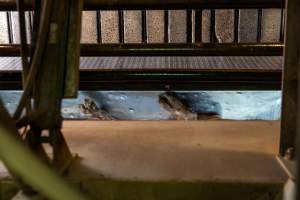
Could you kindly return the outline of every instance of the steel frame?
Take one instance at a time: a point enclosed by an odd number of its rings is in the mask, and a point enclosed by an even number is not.
[[[297,195],[296,199],[300,199],[300,194],[299,173],[300,169],[299,165],[300,159],[300,150],[299,146],[300,136],[300,123],[299,119],[300,103],[299,99],[300,91],[299,80],[300,59],[299,55],[300,49],[300,41],[299,37],[300,31],[300,16],[299,12],[300,6],[300,2],[296,0],[288,0],[286,6],[287,10],[287,14],[285,22],[286,26],[286,36],[285,40],[284,61],[283,82],[282,107],[281,131],[280,146],[280,156],[283,157],[283,164],[285,168],[286,168],[291,179],[295,181],[297,185]],[[289,162],[293,164],[292,168],[298,169],[294,171],[290,170]],[[284,159],[290,161],[286,164]]]
[[[84,10],[117,10],[121,9],[128,10],[133,10],[156,9],[218,9],[230,9],[239,8],[237,9],[246,8],[285,8],[284,0],[249,0],[245,1],[237,0],[163,0],[165,1],[157,0],[129,0],[125,1],[121,0],[113,0],[115,1],[107,0],[84,0]],[[15,0],[0,0],[0,10],[7,11],[16,10]],[[34,0],[25,0],[25,9],[30,10],[34,8]]]
[[[114,9],[118,9],[119,33],[119,44],[103,44],[101,40],[101,29],[98,23],[98,44],[81,44],[81,56],[282,56],[284,45],[281,43],[261,43],[259,36],[256,43],[247,43],[249,44],[238,43],[238,23],[239,17],[237,8],[271,8],[284,7],[284,2],[277,0],[258,0],[245,1],[231,0],[231,2],[210,0],[204,1],[192,0],[187,3],[181,0],[171,1],[159,1],[155,0],[139,1],[117,1],[114,3],[106,1],[84,0],[85,9],[98,10],[97,15],[98,19],[102,18],[99,10]],[[269,89],[276,90],[280,89],[281,71],[248,71],[230,70],[218,71],[206,70],[196,71],[172,70],[162,69],[158,71],[141,70],[137,71],[81,71],[79,88],[83,90],[118,90],[122,89],[131,90],[160,90],[173,89],[188,90],[205,89],[214,90],[221,89],[225,90],[244,89],[251,89],[264,90]],[[147,41],[146,9],[158,9],[164,7],[164,9],[185,9],[190,7],[194,8],[187,10],[187,43],[179,44],[169,43],[169,33],[168,29],[169,19],[169,11],[165,10],[165,39],[164,43],[156,44],[152,44]],[[216,43],[214,25],[214,8],[235,8],[235,35],[233,43]],[[142,9],[142,43],[138,44],[132,44],[124,43],[124,19],[123,12],[124,8],[133,9]],[[201,19],[203,9],[206,9],[205,4],[211,11],[211,15],[212,19],[211,24],[211,39],[210,43],[203,43],[202,38],[201,23],[195,23],[194,32],[192,28],[188,28],[192,25],[192,17],[199,20]],[[4,89],[21,89],[18,73],[1,72],[1,81]],[[0,45],[0,56],[20,56],[20,48],[18,45],[10,44],[8,45]],[[0,0],[0,9],[8,7],[10,1],[1,4]],[[30,8],[32,1],[28,0],[26,5]],[[261,28],[259,25],[258,32]]]
[[[279,43],[194,43],[190,44],[186,43],[178,44],[173,43],[163,44],[130,44],[125,44],[81,44],[81,56],[282,56],[283,52],[283,44]],[[20,46],[11,44],[12,45],[0,45],[0,56],[20,56]]]
[[[298,148],[300,139],[299,118],[300,105],[298,96],[300,91],[299,80],[300,76],[299,69],[299,63],[300,41],[299,37],[300,31],[300,1],[296,0],[288,0],[287,5],[287,28],[286,30],[287,36],[285,40],[285,58],[283,78],[282,127],[281,131],[280,152],[281,156],[285,156],[288,150],[292,148],[292,152],[296,148],[298,162],[300,162],[300,148]],[[126,88],[124,86],[141,85],[147,85],[147,83],[156,84],[166,90],[181,89],[171,86],[179,83],[188,76],[187,88],[193,89],[193,85],[202,84],[204,85],[208,83],[213,85],[226,82],[230,84],[236,81],[238,76],[234,76],[229,82],[228,77],[224,81],[221,76],[217,78],[215,72],[208,74],[203,73],[177,72],[170,72],[166,73],[162,72],[153,72],[152,71],[139,73],[133,72],[102,72],[98,74],[93,73],[93,77],[87,77],[86,82],[91,81],[95,84],[97,88],[110,89],[115,88],[121,90]],[[246,1],[232,0],[208,0],[204,1],[200,0],[190,0],[186,1],[180,0],[169,0],[165,1],[157,0],[143,0],[145,1],[135,0],[126,1],[118,0],[114,1],[108,0],[99,1],[95,0],[85,0],[85,9],[95,9],[99,10],[112,9],[157,9],[161,8],[168,9],[201,9],[208,8],[212,9],[225,8],[284,8],[283,1],[275,0],[250,0]],[[89,46],[90,55],[94,55],[93,52],[98,55],[111,55],[115,56],[119,55],[134,55],[141,56],[146,54],[141,52],[150,50],[154,52],[154,48],[144,49],[144,46],[134,46],[111,45],[106,47],[103,45],[100,47],[95,47]],[[0,1],[0,9],[5,10],[10,10],[15,9],[14,1]],[[28,9],[33,9],[32,2],[28,0],[25,7]],[[298,182],[297,189],[297,199],[300,199],[300,185]],[[254,83],[259,83],[259,78],[256,73],[254,79]],[[246,82],[247,86],[249,83],[245,77],[237,82]],[[282,53],[282,46],[278,46],[277,54]],[[223,77],[228,76],[227,72],[219,72],[218,76],[223,73]],[[175,52],[184,47],[175,46],[174,51]],[[279,84],[272,82],[275,79],[269,77],[270,83]],[[208,47],[202,49],[207,55]],[[146,42],[146,35],[143,33],[143,41]],[[225,53],[233,49],[223,49]],[[10,49],[11,52],[17,52],[17,49]],[[170,51],[170,49],[161,49],[165,52]],[[191,51],[187,51],[187,55],[191,55]],[[113,77],[106,80],[107,75]],[[21,78],[15,81],[21,83]],[[197,79],[197,76],[201,76],[201,80]],[[300,171],[300,166],[298,163],[298,172]],[[120,37],[120,43],[122,43],[122,37]],[[240,75],[246,75],[242,71]],[[191,48],[195,51],[200,49]],[[127,51],[133,50],[131,54]],[[279,76],[274,74],[273,78]],[[85,87],[81,85],[81,90]],[[139,86],[133,88],[137,90]],[[158,47],[156,51],[160,52]],[[294,158],[293,154],[290,159]],[[296,136],[298,139],[296,144]],[[298,173],[298,181],[300,177]],[[259,33],[258,40],[260,40]],[[253,73],[249,78],[253,76]]]
[[[116,72],[108,71],[102,71],[86,70],[84,71],[80,71],[79,82],[79,90],[87,90],[91,91],[104,90],[123,90],[134,91],[145,90],[149,91],[174,90],[184,91],[207,90],[281,90],[281,71],[263,72],[249,71],[245,72],[229,71],[162,71],[114,71]],[[22,90],[22,79],[21,72],[15,71],[0,72],[0,90]]]

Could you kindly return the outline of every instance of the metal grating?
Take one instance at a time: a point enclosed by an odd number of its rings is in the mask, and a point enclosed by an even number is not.
[[[141,71],[146,70],[232,70],[237,71],[244,70],[277,71],[281,71],[283,58],[279,56],[251,56],[245,57],[235,56],[229,57],[217,56],[215,57],[100,57],[81,57],[80,68],[82,70],[95,70],[99,71],[106,70],[111,70],[115,71],[124,70],[137,70]],[[21,60],[17,57],[0,57],[0,71],[21,70]]]

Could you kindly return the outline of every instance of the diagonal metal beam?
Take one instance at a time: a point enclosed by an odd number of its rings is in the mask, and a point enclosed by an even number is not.
[[[54,172],[50,170],[48,166],[41,161],[36,158],[30,150],[26,147],[24,143],[17,139],[16,134],[18,135],[18,131],[12,126],[7,125],[9,124],[13,124],[8,114],[5,110],[0,99],[0,154],[0,158],[9,169],[23,179],[24,181],[46,197],[50,199],[65,200],[84,200],[85,198],[77,191],[69,185],[61,178]]]

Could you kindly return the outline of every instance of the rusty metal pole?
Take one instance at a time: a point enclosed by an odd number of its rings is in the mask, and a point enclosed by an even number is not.
[[[283,83],[282,106],[281,135],[280,146],[280,155],[284,157],[287,153],[289,154],[293,154],[295,145],[297,122],[298,112],[297,114],[298,102],[298,76],[300,65],[299,66],[300,58],[300,12],[299,14],[300,6],[300,0],[288,0],[286,6],[287,10],[286,23],[286,31],[284,55],[285,59],[284,60]],[[290,156],[293,157],[293,155]]]
[[[293,112],[296,112],[297,122],[296,120],[297,127],[295,149],[296,147],[296,158],[297,162],[296,164],[297,168],[296,185],[296,200],[300,199],[300,182],[299,184],[300,176],[300,119],[299,115],[300,111],[300,60],[300,36],[299,38],[300,30],[300,1],[298,0],[288,0],[287,4],[288,8],[287,13],[287,34],[287,42],[291,42],[289,43],[285,43],[291,48],[292,52],[286,52],[291,54],[291,58],[294,59],[289,62],[295,66],[293,67],[297,69],[297,75],[296,73],[297,79],[297,85],[298,87],[296,92],[297,98],[297,109]]]
[[[33,56],[28,77],[25,82],[24,91],[19,104],[14,115],[14,119],[19,127],[30,127],[25,134],[25,141],[28,145],[41,159],[50,164],[62,174],[74,158],[73,157],[61,132],[62,124],[61,108],[62,98],[67,97],[71,98],[77,96],[79,66],[80,40],[82,0],[46,0],[42,5],[41,17],[36,47]],[[52,146],[53,152],[53,160],[48,156],[43,147],[43,143],[48,143]],[[33,106],[30,112],[23,114],[24,106],[28,103],[32,104],[33,99]],[[19,13],[24,12],[23,6],[19,6]],[[44,113],[39,117],[34,117],[35,113]],[[25,21],[20,20],[20,24]]]
[[[52,163],[55,168],[62,172],[63,172],[67,165],[69,165],[73,158],[65,140],[61,132],[62,124],[61,108],[62,98],[67,97],[71,98],[77,96],[80,46],[79,47],[81,24],[81,20],[82,0],[53,0],[53,8],[51,17],[50,30],[48,36],[48,42],[46,46],[38,76],[35,81],[34,98],[34,110],[42,110],[46,111],[44,117],[35,120],[31,125],[34,131],[32,136],[35,140],[37,137],[41,137],[41,130],[48,130],[49,132],[48,142],[53,146],[53,159]],[[41,145],[40,141],[37,145]]]
[[[283,89],[282,100],[282,112],[281,127],[280,150],[280,156],[284,157],[283,159],[279,159],[288,173],[289,177],[284,189],[284,200],[291,200],[300,199],[300,186],[299,182],[300,176],[300,164],[299,166],[300,158],[300,120],[299,116],[300,108],[300,90],[300,81],[299,83],[300,75],[300,12],[299,14],[300,6],[300,0],[288,0],[286,3],[286,29],[284,55]]]

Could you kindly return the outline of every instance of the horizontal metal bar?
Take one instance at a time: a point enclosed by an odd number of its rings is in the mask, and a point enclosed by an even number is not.
[[[115,10],[119,9],[130,10],[153,9],[218,9],[251,8],[284,8],[285,5],[284,0],[163,0],[165,1],[159,0],[103,0],[84,0],[84,10]],[[5,11],[12,10],[16,10],[16,0],[0,0],[0,10]],[[33,5],[34,0],[25,0],[25,9],[33,9]]]
[[[283,44],[279,43],[251,43],[247,44],[239,43],[224,43],[220,44],[214,43],[215,44],[207,43],[195,43],[191,44],[100,44],[81,44],[81,55],[84,56],[283,56]],[[0,56],[20,56],[20,49],[19,45],[0,45]]]
[[[85,56],[279,56],[283,55],[283,44],[229,44],[225,44],[197,43],[192,44],[146,44],[148,45],[140,44],[116,44],[94,45],[82,45],[82,55]]]
[[[104,71],[86,70],[80,72],[79,90],[127,90],[136,91],[141,90],[146,91],[157,90],[155,91],[170,90],[190,91],[197,90],[281,90],[281,72],[279,71],[262,72],[256,71],[235,71],[231,70],[217,71],[210,70],[196,71],[178,71],[174,70],[170,71],[166,70],[154,71],[118,71],[114,72],[110,71]],[[22,85],[21,72],[4,71],[0,72],[0,90],[22,90]]]

